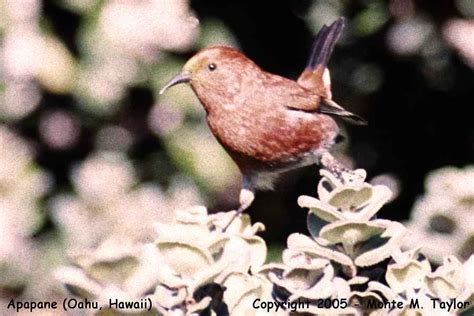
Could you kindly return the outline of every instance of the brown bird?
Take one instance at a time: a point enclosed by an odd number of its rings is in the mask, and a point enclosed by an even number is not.
[[[339,129],[332,116],[341,117],[357,124],[366,124],[363,119],[345,110],[331,99],[329,72],[326,67],[334,46],[344,27],[344,19],[341,18],[329,26],[324,25],[315,39],[307,67],[296,81],[266,72],[237,50],[227,47],[212,47],[199,52],[186,62],[181,73],[176,76],[161,90],[160,94],[170,87],[180,83],[189,83],[202,104],[207,114],[207,121],[211,131],[238,166],[243,176],[243,188],[240,193],[240,206],[234,218],[250,206],[254,199],[255,189],[270,189],[277,176],[282,172],[320,162],[327,168],[338,173],[344,168],[333,159],[323,157],[335,143],[339,134]]]

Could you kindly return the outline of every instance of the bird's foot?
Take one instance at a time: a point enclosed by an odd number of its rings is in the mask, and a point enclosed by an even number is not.
[[[246,189],[242,189],[240,193],[239,199],[240,205],[236,212],[231,219],[226,225],[223,229],[222,231],[225,232],[235,219],[238,217],[250,206],[253,201],[255,197],[254,193],[250,190]]]
[[[241,207],[239,207],[235,214],[234,214],[230,220],[222,230],[222,232],[226,232],[226,231],[236,218],[240,216],[244,211],[245,209]]]
[[[361,175],[349,169],[344,166],[332,156],[329,152],[325,152],[321,158],[321,162],[322,166],[333,174],[343,183],[354,183],[360,180]]]

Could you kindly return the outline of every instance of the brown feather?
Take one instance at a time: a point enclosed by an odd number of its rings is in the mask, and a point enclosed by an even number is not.
[[[324,73],[326,67],[320,66],[313,70],[311,69],[305,69],[299,77],[297,81],[298,84],[303,87],[314,92],[315,93],[323,97],[328,98],[330,97],[330,92],[327,88],[323,79]]]
[[[324,25],[315,38],[308,63],[305,69],[297,80],[298,84],[307,89],[312,91],[325,98],[331,98],[330,83],[329,76],[325,79],[325,71],[327,71],[327,64],[337,41],[342,33],[345,23],[343,18],[340,18],[329,26]],[[327,78],[328,82],[325,81]]]

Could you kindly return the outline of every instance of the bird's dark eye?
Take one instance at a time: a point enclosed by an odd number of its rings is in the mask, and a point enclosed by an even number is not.
[[[212,63],[211,63],[209,64],[208,65],[208,69],[211,71],[213,71],[217,69],[217,68],[216,64]]]

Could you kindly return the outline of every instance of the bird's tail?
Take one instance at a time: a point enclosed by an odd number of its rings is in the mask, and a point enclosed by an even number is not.
[[[309,60],[305,69],[297,80],[298,84],[305,88],[313,91],[326,98],[331,98],[330,77],[327,65],[335,45],[343,30],[345,24],[343,16],[329,26],[324,25],[317,35],[313,43]]]
[[[345,23],[343,16],[336,21],[332,23],[329,27],[325,25],[321,28],[314,41],[312,46],[311,53],[306,69],[314,70],[320,65],[326,68],[328,62],[334,48],[335,44],[339,38],[342,33]]]

